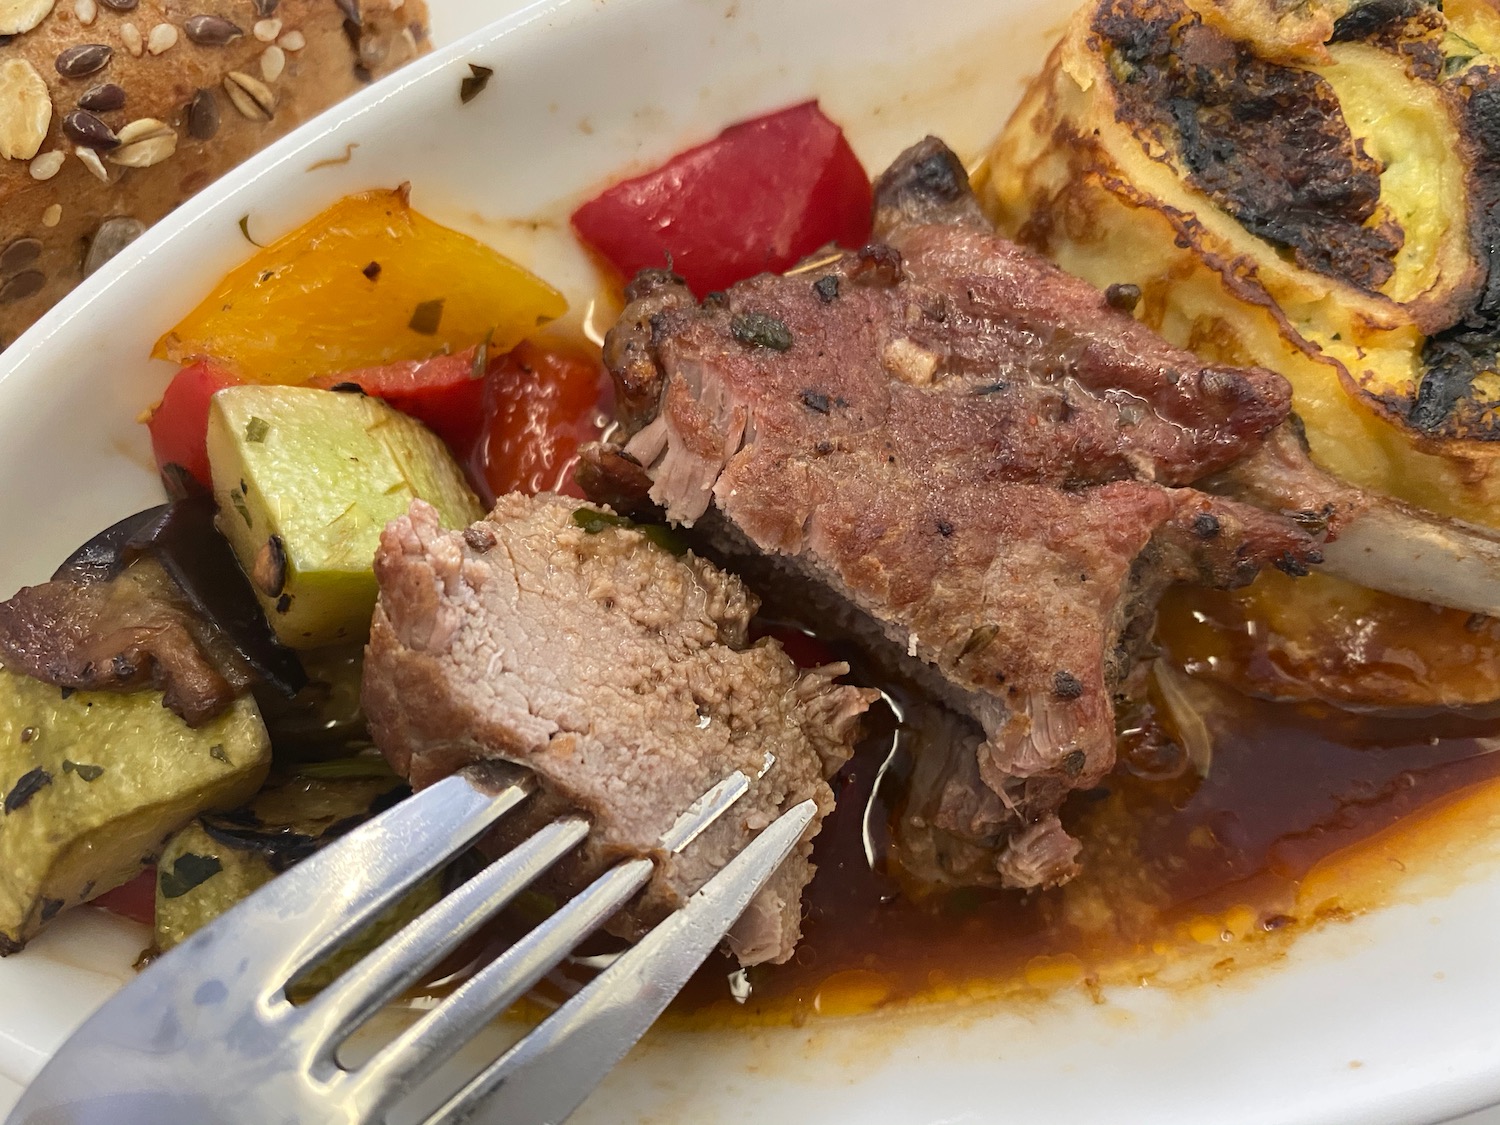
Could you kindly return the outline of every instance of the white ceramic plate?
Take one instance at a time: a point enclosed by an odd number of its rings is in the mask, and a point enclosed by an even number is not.
[[[159,497],[143,429],[132,421],[171,371],[146,359],[151,343],[249,250],[237,226],[243,215],[260,241],[282,233],[349,191],[410,181],[419,210],[492,243],[587,300],[590,276],[562,221],[570,201],[623,167],[646,166],[735,119],[816,94],[874,170],[923,132],[940,133],[964,154],[976,154],[999,127],[1064,12],[1043,0],[541,0],[424,60],[316,121],[204,193],[135,244],[0,357],[0,592],[43,577],[79,540]],[[1500,966],[1492,936],[1500,924],[1500,844],[1475,849],[1464,875],[1401,906],[1303,938],[1280,967],[1181,992],[1114,990],[1098,1004],[1074,992],[1031,1007],[917,1012],[778,1030],[659,1035],[648,1040],[579,1113],[580,1122],[948,1123],[952,1122],[1377,1123],[1437,1121],[1500,1099]],[[128,924],[77,910],[21,955],[0,963],[0,1074],[13,1086],[28,1079],[65,1035],[126,976],[143,936]],[[457,97],[469,60],[495,68],[490,87],[467,107]],[[449,0],[439,27],[471,26],[486,0]]]

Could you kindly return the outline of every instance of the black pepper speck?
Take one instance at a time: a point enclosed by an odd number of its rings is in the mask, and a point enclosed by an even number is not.
[[[1053,692],[1056,698],[1067,701],[1076,700],[1082,696],[1084,689],[1082,682],[1073,674],[1065,670],[1059,670],[1054,674]]]

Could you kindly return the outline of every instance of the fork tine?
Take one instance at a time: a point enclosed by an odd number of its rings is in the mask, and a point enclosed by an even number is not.
[[[469,844],[534,790],[531,776],[484,766],[452,775],[396,805],[300,863],[182,943],[201,958],[232,958],[236,978],[262,978],[270,995],[342,943]]]
[[[581,816],[551,822],[479,872],[332,983],[303,1007],[304,1018],[321,1023],[323,1040],[322,1061],[326,1063],[349,1034],[383,1006],[413,984],[455,947],[474,933],[517,895],[589,834],[589,822]]]
[[[815,802],[809,799],[781,816],[695,894],[688,904],[661,924],[571,1000],[477,1076],[427,1120],[426,1125],[541,1125],[565,1120],[658,1017],[796,845],[817,811]]]
[[[497,1015],[521,997],[584,938],[604,924],[648,881],[655,867],[650,859],[635,859],[607,871],[538,928],[527,934],[374,1056],[350,1077],[349,1094],[352,1103],[360,1106],[362,1119],[374,1120],[395,1101],[422,1082]]]

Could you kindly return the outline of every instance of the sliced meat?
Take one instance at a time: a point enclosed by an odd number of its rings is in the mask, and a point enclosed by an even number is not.
[[[1286,518],[1183,487],[1249,454],[1289,414],[1290,388],[1271,371],[1208,365],[1164,342],[1087,285],[995,235],[983,223],[958,159],[931,139],[904,154],[877,184],[877,244],[802,273],[754,278],[701,305],[669,273],[642,274],[605,348],[631,435],[622,450],[592,450],[584,479],[620,501],[649,499],[676,522],[698,525],[717,551],[766,589],[795,590],[821,617],[869,640],[874,652],[982,727],[976,774],[991,795],[975,794],[990,839],[1002,840],[995,868],[1009,886],[1049,886],[1075,873],[1077,849],[1055,817],[1069,790],[1096,785],[1115,761],[1112,694],[1149,629],[1157,596],[1172,581],[1241,585],[1270,563],[1296,574],[1320,559],[1316,537]]]
[[[800,673],[775,640],[748,644],[747,627],[758,603],[739,580],[690,554],[679,557],[623,521],[560,497],[503,496],[487,519],[461,533],[441,531],[435,510],[420,501],[385,530],[375,564],[381,590],[364,667],[364,702],[372,735],[397,770],[421,788],[474,759],[501,757],[534,770],[554,802],[586,811],[595,825],[584,856],[568,879],[577,884],[623,855],[653,855],[658,873],[631,911],[630,928],[647,927],[685,899],[785,809],[812,797],[821,811],[803,844],[748,910],[728,940],[744,965],[789,958],[800,929],[800,892],[812,875],[809,840],[834,800],[826,780],[851,753],[859,718],[877,693],[835,684],[844,664]],[[737,769],[753,780],[749,793],[680,854],[663,854],[659,838],[699,796]]]

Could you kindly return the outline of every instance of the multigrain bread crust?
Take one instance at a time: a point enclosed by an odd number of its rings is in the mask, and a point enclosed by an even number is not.
[[[0,347],[4,347],[117,249],[230,168],[335,102],[426,50],[427,13],[423,0],[60,0],[30,29],[0,36],[0,230]],[[0,0],[0,32],[27,27],[49,0]]]

